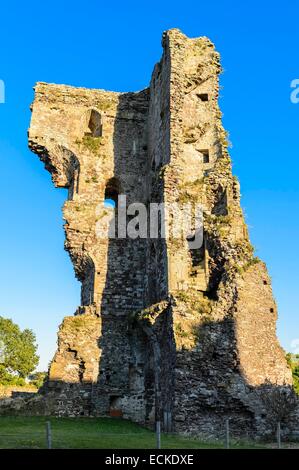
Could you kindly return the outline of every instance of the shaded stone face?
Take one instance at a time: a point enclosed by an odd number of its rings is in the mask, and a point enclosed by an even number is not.
[[[118,93],[42,83],[36,85],[29,136],[29,146],[40,158],[51,173],[55,186],[68,188],[69,196],[63,207],[66,238],[65,246],[73,262],[76,275],[82,284],[81,304],[74,316],[65,318],[59,330],[58,350],[51,364],[45,392],[52,412],[59,415],[102,415],[123,416],[141,423],[150,423],[157,419],[164,420],[164,427],[212,433],[222,426],[224,416],[228,415],[247,432],[251,432],[262,413],[260,403],[252,398],[253,389],[268,380],[274,384],[291,383],[291,374],[275,334],[276,309],[265,264],[254,258],[240,204],[239,183],[232,174],[226,133],[222,126],[218,100],[219,55],[206,37],[190,39],[175,28],[163,34],[163,59],[155,66],[149,88],[135,93]],[[120,220],[121,207],[116,207],[120,195],[126,195],[128,205],[141,202],[148,210],[151,203],[201,206],[203,211],[203,245],[194,249],[190,244],[192,233],[182,238],[107,237],[113,218]],[[173,217],[162,222],[167,229],[179,215],[174,212]],[[126,223],[132,221],[134,211],[126,215]]]

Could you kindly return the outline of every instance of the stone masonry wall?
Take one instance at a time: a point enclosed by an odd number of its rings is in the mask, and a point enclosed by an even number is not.
[[[44,396],[42,413],[61,415],[120,416],[149,425],[160,418],[165,429],[219,435],[225,417],[229,416],[235,432],[251,435],[268,431],[261,403],[252,398],[256,387],[270,380],[274,387],[292,382],[291,374],[277,340],[275,330],[277,311],[265,265],[254,256],[240,205],[239,183],[232,173],[226,133],[222,126],[218,100],[218,76],[221,70],[219,55],[208,38],[189,39],[176,28],[163,34],[163,59],[155,66],[149,88],[136,93],[119,93],[40,83],[36,85],[29,136],[29,146],[44,163],[56,186],[68,188],[68,197],[63,210],[66,238],[65,247],[69,252],[77,277],[82,283],[81,305],[72,317],[64,319],[59,331],[58,349],[50,367],[48,381],[41,391]],[[156,237],[107,237],[114,220],[121,220],[122,208],[113,209],[104,204],[105,199],[119,201],[120,194],[127,196],[127,203],[142,203],[148,208],[153,203],[201,205],[203,210],[203,245],[193,249],[189,242],[196,228],[194,215],[189,235],[182,238],[160,238],[162,227]],[[126,214],[126,221],[136,226],[136,210]],[[180,212],[175,212],[167,222],[169,230]]]

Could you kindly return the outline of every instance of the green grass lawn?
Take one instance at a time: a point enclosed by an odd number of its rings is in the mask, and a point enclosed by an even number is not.
[[[154,449],[156,445],[156,437],[154,432],[125,420],[113,418],[68,418],[24,417],[0,417],[0,448],[34,448],[38,449],[46,448],[46,422],[50,420],[52,433],[52,448],[87,449]],[[224,448],[223,442],[202,442],[198,440],[169,434],[162,434],[161,439],[162,448],[169,449]],[[231,446],[235,448],[251,448],[259,446],[242,443]]]

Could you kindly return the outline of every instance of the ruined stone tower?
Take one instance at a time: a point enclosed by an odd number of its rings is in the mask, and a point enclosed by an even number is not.
[[[163,34],[163,57],[155,67],[149,88],[135,93],[119,93],[40,83],[36,84],[28,146],[40,157],[51,174],[55,186],[68,188],[68,198],[63,209],[66,238],[65,247],[69,252],[77,277],[82,283],[81,305],[73,316],[65,318],[59,330],[57,351],[50,367],[48,381],[44,389],[53,413],[60,415],[121,415],[137,422],[149,424],[160,417],[166,429],[213,432],[222,426],[224,417],[229,415],[232,424],[250,432],[262,418],[258,403],[253,398],[253,389],[268,380],[276,384],[291,383],[291,374],[276,336],[277,312],[265,263],[254,257],[240,205],[239,183],[232,173],[226,134],[222,126],[218,100],[219,55],[207,37],[189,39],[176,28]],[[188,239],[162,238],[111,238],[98,236],[98,230],[104,228],[108,210],[104,203],[106,198],[117,202],[120,195],[127,195],[127,204],[138,202],[148,207],[150,203],[200,203],[203,208],[204,242],[200,249],[190,248]],[[129,221],[134,214],[127,214]]]

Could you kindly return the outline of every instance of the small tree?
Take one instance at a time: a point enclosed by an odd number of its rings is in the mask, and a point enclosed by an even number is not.
[[[25,329],[22,331],[12,320],[4,318],[0,316],[0,383],[6,383],[10,378],[18,377],[22,379],[26,378],[35,368],[38,364],[39,358],[36,353],[37,349],[35,334],[29,329]]]
[[[257,393],[263,404],[267,414],[267,418],[270,423],[274,426],[276,426],[283,421],[285,421],[290,417],[291,413],[295,410],[299,403],[298,398],[292,386],[288,384],[284,383],[282,385],[278,384],[271,383],[270,381],[266,381],[263,385],[258,388]]]

